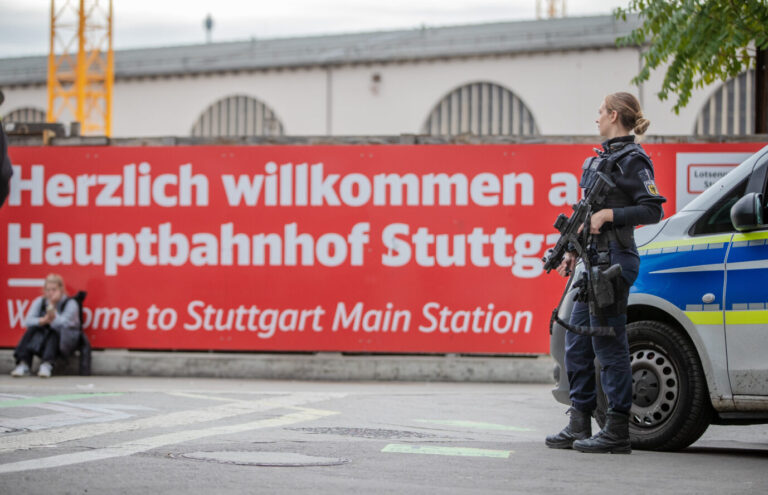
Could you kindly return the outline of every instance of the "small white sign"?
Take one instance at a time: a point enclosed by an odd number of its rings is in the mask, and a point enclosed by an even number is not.
[[[688,181],[687,192],[693,194],[698,194],[704,191],[722,177],[735,168],[736,164],[690,164],[688,167]]]
[[[680,211],[699,194],[705,190],[751,155],[751,153],[733,153],[702,152],[698,153],[676,153],[676,211]]]

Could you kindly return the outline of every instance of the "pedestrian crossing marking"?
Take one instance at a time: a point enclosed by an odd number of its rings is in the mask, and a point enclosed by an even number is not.
[[[511,431],[524,432],[533,431],[532,429],[528,428],[512,426],[490,423],[458,420],[441,420],[421,419],[417,419],[416,422],[429,423],[450,426],[464,427],[476,429],[480,429],[500,431]]]
[[[10,473],[53,468],[132,455],[168,445],[194,441],[214,436],[234,434],[248,432],[260,429],[273,428],[290,425],[300,422],[312,421],[340,413],[340,412],[307,408],[302,408],[303,410],[279,416],[251,421],[243,423],[222,425],[199,429],[189,429],[161,434],[111,445],[106,447],[34,459],[29,459],[0,465],[0,475]],[[298,403],[303,403],[319,401],[329,398],[314,395],[310,398],[297,394],[285,399]],[[275,400],[275,407],[279,407]]]
[[[515,451],[507,450],[501,450],[485,449],[462,447],[424,446],[401,444],[389,444],[380,452],[391,453],[420,454],[433,455],[475,457],[508,458]]]
[[[57,395],[38,397],[28,397],[28,398],[0,401],[0,408],[16,407],[20,407],[34,404],[54,402],[59,402],[90,398],[100,397],[119,396],[124,395],[121,393],[95,393],[91,394],[77,394]]]
[[[4,438],[0,446],[0,453],[47,447],[70,441],[129,431],[157,428],[165,428],[171,425],[177,427],[221,420],[247,414],[258,413],[281,408],[290,408],[313,402],[342,397],[345,394],[335,393],[318,394],[306,393],[299,393],[262,400],[248,401],[238,401],[201,409],[186,410],[125,421],[86,424],[31,432]]]

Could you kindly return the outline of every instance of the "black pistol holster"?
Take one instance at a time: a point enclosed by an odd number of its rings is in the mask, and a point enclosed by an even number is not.
[[[606,314],[614,315],[619,314],[617,297],[620,291],[617,285],[620,281],[622,269],[619,264],[611,264],[609,242],[614,231],[610,231],[596,236],[596,261],[590,270],[589,279],[590,295],[589,299],[590,313],[598,317],[604,326],[604,318]]]

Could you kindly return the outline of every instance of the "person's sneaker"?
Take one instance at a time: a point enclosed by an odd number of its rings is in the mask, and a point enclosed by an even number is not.
[[[30,375],[30,370],[29,366],[25,363],[21,361],[10,373],[12,377],[21,377]]]
[[[45,378],[50,378],[52,374],[52,365],[48,362],[43,362],[40,366],[40,367],[38,371],[38,377]]]

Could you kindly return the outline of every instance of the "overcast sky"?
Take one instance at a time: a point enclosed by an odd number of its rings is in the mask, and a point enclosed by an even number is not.
[[[115,49],[199,43],[205,42],[204,18],[209,14],[214,18],[213,41],[224,41],[334,33],[366,31],[473,23],[535,19],[537,0],[272,0],[114,0],[114,45]],[[49,45],[50,0],[0,0],[0,57],[9,57],[47,54]],[[615,7],[627,5],[628,0],[566,0],[568,16],[610,14]],[[65,4],[65,0],[56,0],[57,6]],[[101,0],[101,4],[108,5],[108,0]],[[69,0],[75,6],[78,0]]]

